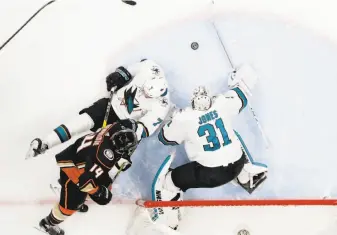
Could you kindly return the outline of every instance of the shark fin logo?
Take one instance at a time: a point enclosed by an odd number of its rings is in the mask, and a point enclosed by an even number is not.
[[[124,94],[124,104],[126,107],[129,114],[131,114],[134,109],[139,107],[139,105],[137,104],[135,104],[135,98],[137,90],[137,88],[133,91],[132,92],[132,87],[128,88],[130,89],[125,89]]]
[[[160,70],[157,66],[153,66],[151,70],[152,70],[154,75],[159,75],[160,74]]]

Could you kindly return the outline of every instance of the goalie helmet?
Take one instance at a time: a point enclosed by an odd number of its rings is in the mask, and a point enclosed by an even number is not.
[[[119,131],[113,134],[111,138],[113,144],[116,152],[120,154],[126,154],[130,156],[133,153],[137,146],[138,142],[136,134],[133,130],[124,128],[126,129],[124,129]]]
[[[212,104],[212,98],[209,94],[208,90],[203,86],[199,86],[194,90],[193,95],[191,101],[192,108],[195,110],[201,111],[205,111],[211,108]]]

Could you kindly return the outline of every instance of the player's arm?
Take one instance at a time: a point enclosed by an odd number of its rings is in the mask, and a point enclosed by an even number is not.
[[[78,115],[71,119],[58,126],[52,131],[42,138],[36,138],[31,142],[30,147],[26,155],[26,158],[34,157],[45,152],[46,150],[65,142],[69,140],[74,136],[85,132],[90,130],[94,132],[101,128],[103,123],[104,117],[108,103],[108,98],[103,98],[91,104],[92,105],[81,110]],[[108,123],[111,123],[115,121],[111,111],[108,119]]]
[[[220,102],[222,106],[226,111],[226,113],[232,116],[239,114],[246,107],[248,103],[248,99],[246,94],[238,87],[236,87],[231,89],[225,93],[219,95],[215,98],[217,102]]]
[[[155,107],[154,107],[149,111],[142,117],[137,121],[137,129],[136,131],[138,139],[139,140],[143,139],[141,138],[146,138],[152,135],[159,127],[168,114],[170,110],[170,105],[164,101],[159,101],[162,102]]]
[[[169,145],[172,146],[181,144],[184,140],[185,139],[185,135],[186,127],[184,127],[184,116],[183,112],[185,111],[179,110],[173,117],[170,121],[161,128],[159,133],[158,136],[159,141],[165,145]]]
[[[110,74],[106,77],[107,90],[109,91],[114,87],[116,87],[116,91],[117,90],[130,83],[137,74],[141,71],[143,66],[146,64],[156,64],[151,60],[144,59],[139,62],[134,63],[127,66],[121,66],[116,69],[116,71]]]
[[[224,102],[224,107],[226,107],[228,113],[235,114],[239,113],[247,106],[249,98],[252,94],[251,92],[254,88],[257,82],[257,75],[253,68],[248,65],[243,65],[232,72],[228,80],[228,86],[230,90],[224,94],[219,96],[222,97],[222,102]]]

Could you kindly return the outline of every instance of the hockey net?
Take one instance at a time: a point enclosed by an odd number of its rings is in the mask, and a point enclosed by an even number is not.
[[[309,199],[299,200],[288,199],[284,200],[202,200],[180,201],[150,201],[138,200],[136,203],[138,206],[133,217],[130,222],[127,232],[128,235],[143,235],[176,234],[195,235],[199,234],[222,235],[263,235],[267,234],[280,235],[292,234],[323,235],[337,234],[337,200],[331,199]],[[162,224],[153,223],[149,215],[152,208],[169,207],[179,207],[183,208],[183,214],[181,222],[177,230],[173,230]]]

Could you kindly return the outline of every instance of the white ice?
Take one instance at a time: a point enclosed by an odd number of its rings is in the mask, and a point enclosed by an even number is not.
[[[188,191],[184,198],[321,198],[325,196],[337,197],[337,161],[336,154],[337,86],[337,25],[334,32],[329,23],[335,16],[328,6],[323,4],[327,14],[310,15],[314,10],[313,2],[302,8],[298,0],[283,4],[278,1],[272,7],[267,1],[259,0],[261,12],[258,6],[247,1],[239,1],[238,5],[231,1],[227,5],[219,0],[214,7],[209,0],[164,1],[142,0],[133,8],[118,1],[60,0],[47,8],[0,52],[1,163],[0,180],[2,187],[0,196],[1,216],[0,224],[8,228],[7,234],[19,234],[21,227],[12,225],[19,222],[29,230],[42,216],[47,214],[52,205],[41,206],[36,202],[49,202],[56,199],[48,186],[58,178],[58,169],[52,155],[68,145],[61,146],[36,159],[24,162],[24,155],[32,138],[45,134],[98,98],[105,95],[104,79],[106,74],[122,64],[134,62],[142,58],[153,58],[165,68],[173,100],[180,107],[187,107],[192,89],[199,84],[207,85],[214,93],[226,91],[226,76],[230,67],[212,23],[214,23],[235,64],[247,62],[253,65],[261,76],[251,102],[271,143],[270,149],[266,150],[260,134],[249,110],[241,114],[234,125],[243,138],[256,161],[266,163],[269,167],[269,177],[263,187],[251,195],[231,184],[210,190],[201,189]],[[161,145],[154,136],[141,144],[134,157],[134,166],[118,179],[114,189],[115,195],[150,199],[150,185],[155,172],[169,150]],[[0,0],[0,45],[45,1],[35,0],[30,5],[21,0],[13,0],[8,3]],[[88,223],[83,222],[83,227],[68,226],[71,232],[89,231]],[[66,224],[79,223],[90,214],[71,218]],[[175,166],[187,161],[181,147]],[[103,209],[92,206],[91,214],[99,216]],[[192,50],[189,45],[195,41],[199,43],[199,50]],[[124,206],[112,206],[107,216],[113,216],[113,211]],[[127,216],[132,207],[128,206],[123,213]],[[23,212],[31,215],[26,222]],[[289,11],[290,18],[283,17]]]

